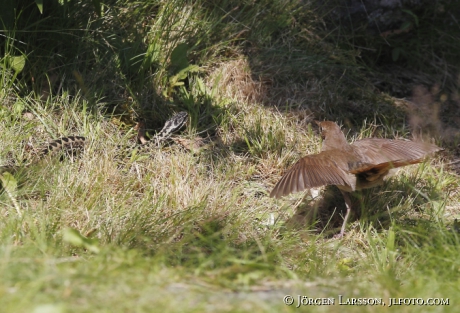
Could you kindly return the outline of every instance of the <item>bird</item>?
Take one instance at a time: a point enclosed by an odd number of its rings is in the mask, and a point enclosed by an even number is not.
[[[322,139],[321,153],[308,155],[302,158],[290,168],[286,172],[271,191],[270,197],[279,198],[288,194],[328,185],[336,185],[342,193],[347,209],[340,232],[336,237],[341,238],[345,235],[346,224],[352,209],[349,193],[355,191],[374,187],[383,183],[384,179],[392,175],[392,169],[421,162],[429,155],[443,149],[431,143],[418,142],[406,140],[373,138],[368,138],[355,141],[350,144],[337,123],[330,121],[314,121],[320,126]]]

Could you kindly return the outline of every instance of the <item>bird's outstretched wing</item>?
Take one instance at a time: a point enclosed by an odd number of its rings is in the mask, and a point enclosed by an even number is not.
[[[334,185],[345,186],[354,189],[355,185],[354,174],[353,177],[349,175],[343,170],[332,160],[328,156],[330,152],[321,152],[321,153],[304,157],[291,167],[277,183],[270,194],[270,197],[278,198],[294,192],[299,192],[311,188],[319,187],[327,185]]]
[[[442,149],[433,144],[401,140],[382,139],[372,138],[359,140],[351,144],[360,161],[355,164],[349,164],[349,172],[353,174],[357,174],[372,170],[375,171],[381,170],[387,168],[393,168],[421,162],[426,156]]]

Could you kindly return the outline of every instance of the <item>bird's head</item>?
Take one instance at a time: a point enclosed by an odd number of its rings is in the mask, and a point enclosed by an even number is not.
[[[330,121],[314,121],[320,127],[321,131],[321,135],[323,142],[322,151],[330,150],[335,149],[339,149],[348,146],[346,139],[340,128],[340,127],[337,123]]]

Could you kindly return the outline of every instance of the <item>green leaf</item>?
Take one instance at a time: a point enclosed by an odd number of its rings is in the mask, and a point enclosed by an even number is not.
[[[8,172],[5,172],[0,175],[0,180],[2,183],[2,185],[5,190],[9,194],[15,196],[17,191],[17,182],[13,175]]]
[[[80,234],[80,232],[75,229],[71,228],[67,228],[63,230],[63,240],[68,243],[77,247],[81,247],[86,249],[94,253],[98,253],[100,250],[97,244],[97,240],[87,238]]]
[[[174,72],[177,73],[181,71],[189,66],[189,63],[187,59],[187,54],[189,47],[188,45],[184,43],[180,43],[172,50],[170,61],[171,59],[171,65],[174,69]]]
[[[25,65],[26,60],[25,56],[5,56],[5,60],[8,67],[12,69],[17,73],[21,72],[23,69]]]
[[[35,0],[35,2],[41,14],[43,14],[43,0]]]
[[[196,80],[197,82],[198,88],[201,94],[206,94],[206,88],[204,83],[202,79],[198,77]]]
[[[13,105],[12,110],[16,115],[20,116],[23,111],[24,111],[25,107],[25,105],[23,101],[16,101]]]
[[[182,83],[181,81],[187,78],[188,73],[197,72],[201,71],[200,70],[199,66],[195,65],[190,65],[180,71],[169,79],[171,88],[172,87],[179,86],[183,85],[183,81]]]
[[[415,24],[418,28],[419,25],[419,20],[416,14],[411,11],[412,10],[402,9],[402,12],[404,12],[412,16]]]
[[[352,272],[353,263],[353,259],[351,258],[343,258],[337,261],[337,267],[341,273],[348,273]]]

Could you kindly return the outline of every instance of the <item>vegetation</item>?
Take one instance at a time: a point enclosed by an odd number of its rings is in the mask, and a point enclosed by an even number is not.
[[[12,162],[23,168],[16,173],[1,173],[0,206],[0,300],[4,312],[282,312],[296,310],[298,295],[314,298],[335,298],[334,306],[307,306],[311,311],[343,311],[338,298],[381,298],[387,306],[346,306],[349,311],[386,311],[390,298],[449,298],[449,305],[422,306],[422,311],[456,311],[460,286],[460,237],[455,219],[459,218],[460,186],[454,166],[458,164],[459,122],[458,52],[460,43],[459,4],[455,1],[441,0],[418,11],[405,10],[414,23],[387,40],[333,16],[335,1],[243,0],[211,1],[164,0],[72,1],[18,1],[9,3],[0,15],[4,28],[0,37],[1,86],[0,91],[0,165]],[[267,196],[285,169],[303,155],[316,152],[320,146],[319,134],[309,123],[315,119],[337,121],[343,125],[350,140],[365,137],[411,138],[423,131],[428,140],[433,139],[446,150],[424,164],[407,167],[383,186],[355,195],[355,207],[359,209],[343,240],[334,239],[343,219],[344,203],[336,189],[327,187],[319,201],[298,193],[277,201]],[[190,113],[188,126],[179,136],[189,144],[172,144],[161,149],[120,149],[136,140],[135,121],[145,119],[152,134],[160,129],[168,117],[182,109]],[[78,158],[52,159],[26,166],[26,162],[44,142],[68,135],[84,135],[89,143]],[[289,307],[282,302],[285,295],[293,295],[295,303]],[[400,305],[398,311],[413,311],[414,305]],[[412,97],[410,102],[396,97]]]

